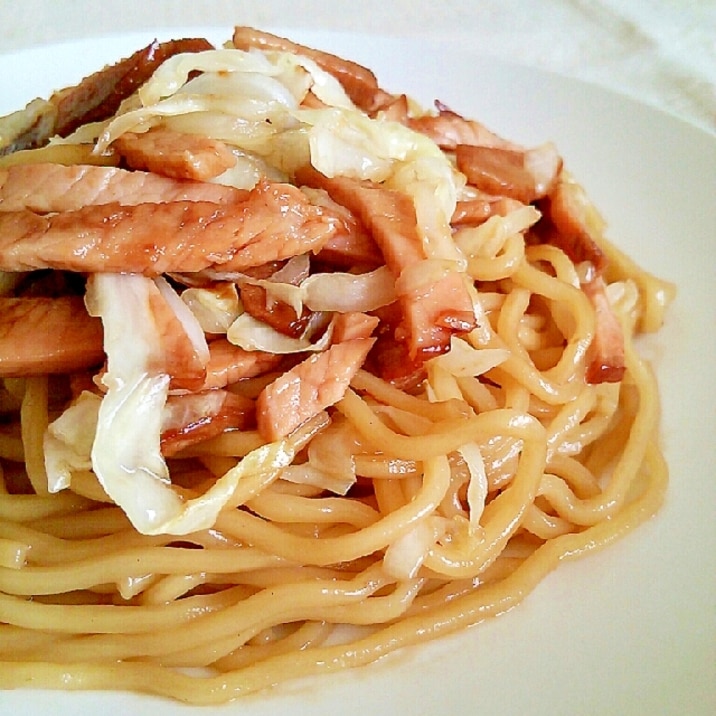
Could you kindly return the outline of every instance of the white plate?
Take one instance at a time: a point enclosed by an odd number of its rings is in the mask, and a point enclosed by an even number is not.
[[[289,684],[211,712],[247,716],[281,713],[302,714],[549,714],[553,716],[580,714],[716,714],[716,450],[716,396],[713,360],[716,353],[716,139],[703,131],[598,87],[434,45],[372,37],[286,31],[296,39],[340,53],[374,68],[385,88],[410,93],[426,105],[438,98],[459,112],[478,118],[503,135],[530,144],[553,140],[609,221],[611,237],[648,268],[678,284],[679,294],[661,334],[646,346],[656,363],[663,397],[663,440],[672,474],[666,505],[656,518],[606,551],[556,570],[513,612],[452,637],[394,655],[370,667]],[[10,112],[37,95],[45,95],[144,45],[154,37],[149,33],[85,41],[0,56],[0,113]],[[91,713],[163,716],[207,713],[163,700],[135,695],[16,691],[0,693],[1,714]],[[160,33],[160,40],[195,33],[221,42],[230,36],[229,29],[195,29]]]

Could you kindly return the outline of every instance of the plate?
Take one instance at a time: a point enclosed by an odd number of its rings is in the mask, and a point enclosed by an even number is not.
[[[269,714],[485,714],[716,714],[716,491],[716,381],[711,361],[716,352],[716,237],[716,137],[675,118],[598,87],[543,72],[420,41],[276,29],[297,40],[341,54],[373,68],[385,88],[409,93],[426,106],[436,98],[463,114],[477,118],[497,132],[528,145],[552,140],[608,220],[610,237],[648,269],[677,283],[679,294],[661,334],[642,343],[657,368],[663,403],[662,439],[672,473],[665,506],[655,518],[607,550],[559,568],[513,611],[456,635],[387,657],[375,664],[346,672],[297,681],[211,711],[250,716]],[[147,44],[155,35],[145,33],[92,39],[0,56],[0,114],[12,111],[36,96],[44,96]],[[207,712],[152,697],[110,693],[63,693],[23,690],[0,693],[1,714],[92,713],[163,716]],[[200,34],[220,43],[231,35],[228,28],[162,30],[158,39]]]

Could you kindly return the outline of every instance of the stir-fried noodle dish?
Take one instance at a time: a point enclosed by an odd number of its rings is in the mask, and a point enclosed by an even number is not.
[[[383,89],[370,69],[249,27],[237,27],[226,46],[214,47],[202,38],[156,43],[0,121],[0,687],[137,690],[199,704],[223,702],[293,678],[371,662],[387,652],[475,624],[516,604],[561,562],[605,546],[650,517],[662,503],[668,475],[658,443],[659,406],[654,374],[634,348],[637,335],[658,330],[674,288],[642,270],[604,236],[604,223],[553,144],[521,147],[440,100],[427,111],[412,98]]]

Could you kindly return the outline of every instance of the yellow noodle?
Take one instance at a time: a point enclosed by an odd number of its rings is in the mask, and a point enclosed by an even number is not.
[[[449,485],[450,471],[446,459],[427,460],[421,491],[410,504],[404,504],[381,520],[360,530],[336,537],[329,537],[319,540],[293,535],[246,513],[237,511],[221,513],[216,526],[221,530],[240,539],[251,539],[252,544],[268,553],[296,562],[324,566],[343,561],[349,561],[383,548],[409,529],[411,525],[434,511],[442,499]]]
[[[95,663],[36,664],[32,662],[4,662],[0,671],[0,687],[22,682],[31,677],[36,685],[47,688],[86,689],[113,689],[121,682],[128,689],[167,696],[197,704],[215,704],[265,688],[277,680],[322,673],[363,664],[396,649],[455,631],[506,611],[520,601],[561,561],[577,558],[607,545],[644,521],[661,505],[668,473],[659,452],[652,443],[646,453],[651,475],[649,488],[612,521],[599,524],[579,534],[570,534],[549,541],[503,580],[443,604],[426,613],[411,617],[345,646],[341,645],[317,648],[275,657],[257,664],[225,674],[193,679],[169,669],[144,663],[123,662],[105,666]]]
[[[299,522],[315,524],[322,523],[345,523],[360,528],[373,523],[378,519],[377,513],[367,505],[353,499],[331,498],[314,499],[285,495],[278,500],[274,495],[264,492],[246,503],[248,508],[266,519],[275,522]]]
[[[262,660],[282,654],[305,650],[323,643],[333,630],[333,626],[323,622],[307,622],[289,636],[262,646],[246,645],[214,662],[214,667],[220,671],[225,672],[234,671],[253,663],[257,663]]]
[[[524,257],[525,249],[522,235],[516,234],[507,238],[498,255],[489,258],[474,256],[469,259],[468,266],[468,272],[475,280],[486,281],[492,281],[510,277]]]
[[[70,571],[63,565],[41,567],[29,566],[21,570],[0,568],[0,589],[6,593],[19,595],[48,594],[88,588],[94,585],[115,581],[127,574],[140,575],[148,573],[173,574],[186,571],[192,573],[205,569],[216,572],[229,571],[234,572],[244,569],[253,569],[280,563],[280,557],[273,554],[266,554],[249,547],[237,551],[181,548],[142,547],[133,549],[118,550],[110,555],[74,561]]]
[[[25,393],[20,412],[22,437],[26,472],[36,494],[48,494],[47,476],[45,471],[43,441],[45,432],[49,423],[48,412],[48,381],[47,376],[33,376],[27,378],[25,384]]]
[[[0,457],[15,462],[24,462],[24,445],[23,447],[22,437],[0,432]]]

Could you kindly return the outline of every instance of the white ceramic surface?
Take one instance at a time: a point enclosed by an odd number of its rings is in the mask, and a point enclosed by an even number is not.
[[[715,354],[716,204],[716,139],[691,125],[594,86],[423,41],[288,31],[294,38],[335,51],[371,66],[387,89],[409,92],[427,106],[436,97],[460,112],[475,117],[503,135],[530,144],[552,139],[609,221],[611,238],[649,269],[677,283],[679,292],[662,333],[644,343],[644,350],[654,357],[663,395],[663,442],[672,472],[666,504],[657,517],[608,550],[556,570],[513,612],[441,641],[408,650],[361,669],[298,682],[214,710],[194,709],[156,698],[109,693],[0,692],[0,714],[113,714],[152,715],[220,713],[247,716],[284,713],[318,716],[325,714],[540,714],[704,715],[716,713],[716,448],[716,381],[711,361]],[[69,83],[153,39],[154,32],[79,42],[0,56],[0,114],[17,108],[32,98]],[[191,28],[216,40],[226,39],[229,31]],[[160,38],[177,36],[185,31],[164,31]]]

